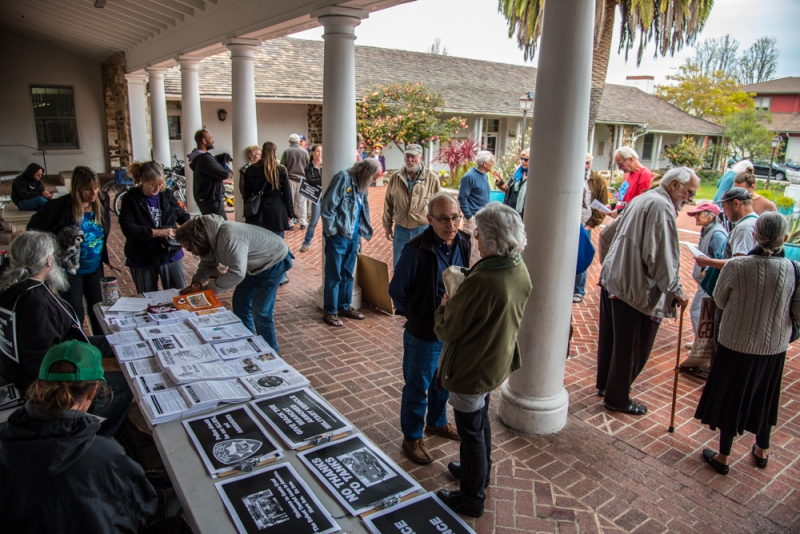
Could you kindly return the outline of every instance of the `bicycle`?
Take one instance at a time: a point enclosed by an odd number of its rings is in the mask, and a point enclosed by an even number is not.
[[[119,207],[121,198],[128,189],[133,186],[133,181],[126,169],[123,167],[114,172],[114,181],[109,182],[102,187],[101,191],[107,195],[109,200],[109,205],[114,213],[119,215]]]

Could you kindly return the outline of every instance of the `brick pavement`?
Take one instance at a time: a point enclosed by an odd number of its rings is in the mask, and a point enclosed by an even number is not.
[[[676,433],[667,434],[678,326],[670,320],[661,326],[650,361],[633,388],[633,396],[649,406],[648,415],[639,418],[605,411],[594,390],[599,265],[595,262],[590,269],[586,300],[574,306],[575,334],[564,382],[571,396],[567,428],[550,436],[525,436],[505,427],[496,417],[498,391],[492,394],[493,455],[492,486],[487,490],[486,513],[479,520],[467,519],[478,533],[556,532],[560,533],[613,532],[659,533],[664,532],[800,532],[800,415],[800,361],[797,346],[790,349],[785,372],[779,424],[773,435],[770,464],[766,470],[757,470],[748,454],[753,436],[737,439],[732,453],[735,460],[729,477],[720,476],[704,464],[699,453],[705,445],[715,448],[717,436],[692,418],[703,382],[691,376],[681,376]],[[325,326],[313,300],[320,283],[321,244],[319,227],[309,252],[299,254],[302,231],[287,232],[287,241],[297,256],[288,285],[280,289],[275,315],[282,356],[310,379],[312,386],[430,491],[457,486],[446,472],[446,463],[458,457],[458,444],[436,437],[426,439],[436,461],[428,466],[416,466],[400,453],[399,408],[402,379],[402,320],[367,308],[365,322],[347,321],[344,329]],[[384,188],[371,188],[370,204],[373,224],[378,230],[372,241],[364,244],[364,253],[391,263],[391,247],[379,230]],[[111,242],[111,256],[117,265],[123,265],[121,235],[115,226]],[[684,250],[682,277],[692,291],[690,254]],[[134,293],[130,278],[125,273],[119,278],[124,293]],[[693,221],[681,214],[680,227],[693,230]],[[684,341],[691,341],[691,322],[686,317]],[[186,258],[187,276],[194,271],[195,259]],[[685,234],[681,238],[697,240],[696,236]],[[230,305],[230,293],[222,297]]]

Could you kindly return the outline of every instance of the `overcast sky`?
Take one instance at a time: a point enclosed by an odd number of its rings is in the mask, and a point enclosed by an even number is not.
[[[424,52],[437,37],[447,49],[449,55],[498,62],[535,66],[538,58],[526,63],[514,39],[509,39],[506,20],[498,11],[496,0],[418,0],[372,14],[356,28],[356,44]],[[698,40],[720,37],[728,33],[740,42],[740,53],[762,36],[775,36],[780,53],[777,77],[800,76],[800,0],[716,0],[710,16]],[[619,27],[615,20],[615,31],[607,82],[623,84],[628,75],[653,75],[656,83],[664,83],[666,76],[693,54],[691,46],[673,56],[653,58],[655,48],[652,44],[647,48],[640,67],[636,66],[636,47],[631,52],[629,60],[625,62],[624,55],[616,52],[619,42]],[[322,27],[294,35],[306,39],[321,39]]]

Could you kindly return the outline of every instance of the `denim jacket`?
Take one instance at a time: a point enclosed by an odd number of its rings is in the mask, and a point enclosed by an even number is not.
[[[357,181],[355,177],[350,175],[345,169],[335,175],[325,191],[320,204],[320,214],[323,224],[324,235],[329,237],[339,234],[348,239],[352,239],[356,216],[358,212],[358,205],[356,197]],[[367,199],[367,191],[361,192],[363,207],[359,224],[359,235],[367,240],[371,239],[373,231],[370,221],[369,207]]]

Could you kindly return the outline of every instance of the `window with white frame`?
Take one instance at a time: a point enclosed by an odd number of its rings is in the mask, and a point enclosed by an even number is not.
[[[32,86],[31,90],[38,149],[80,149],[78,140],[73,88],[62,86]]]
[[[756,110],[757,109],[769,110],[771,103],[771,97],[767,96],[758,96],[754,98]]]

